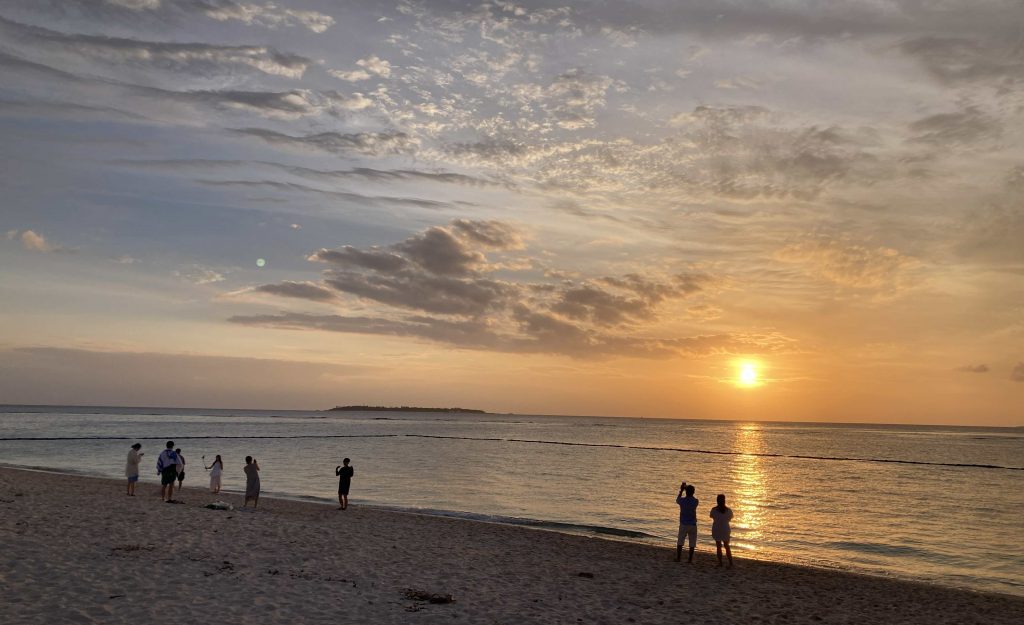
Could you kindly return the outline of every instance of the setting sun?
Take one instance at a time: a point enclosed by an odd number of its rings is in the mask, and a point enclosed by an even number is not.
[[[742,386],[754,386],[758,384],[759,380],[758,372],[755,364],[750,362],[745,362],[740,364],[740,369],[738,375],[738,383]]]

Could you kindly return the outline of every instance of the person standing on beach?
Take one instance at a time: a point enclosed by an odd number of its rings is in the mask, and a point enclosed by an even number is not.
[[[139,478],[139,464],[144,453],[140,452],[142,445],[138,443],[132,445],[127,457],[126,469],[127,485],[127,496],[135,496],[136,484]]]
[[[338,492],[339,504],[339,510],[343,510],[347,509],[348,503],[348,496],[351,484],[351,480],[354,475],[354,467],[349,466],[350,458],[343,458],[343,466],[336,467],[336,476],[339,476],[339,488]]]
[[[215,459],[211,465],[205,468],[210,471],[210,491],[214,494],[220,494],[223,466],[222,460],[220,455],[216,455]]]
[[[251,500],[254,504],[254,508],[258,508],[258,501],[261,489],[259,472],[260,468],[256,460],[250,456],[246,456],[245,460],[246,464],[243,470],[246,476],[246,489],[243,507],[246,507]]]
[[[165,450],[163,450],[158,458],[157,467],[157,471],[161,478],[161,494],[162,500],[169,503],[173,503],[173,490],[178,471],[177,466],[178,460],[173,441],[167,441]]]
[[[710,516],[712,519],[712,536],[715,541],[718,561],[718,566],[722,566],[722,547],[724,542],[725,548],[728,560],[728,567],[732,568],[733,564],[731,555],[730,540],[731,529],[730,522],[733,517],[733,513],[731,509],[726,506],[726,498],[724,494],[719,494],[717,497],[717,505],[711,509]]]
[[[183,481],[185,478],[185,459],[180,448],[174,449],[178,457],[177,470],[178,489],[179,495],[183,485]]]
[[[697,525],[696,510],[700,501],[693,496],[696,488],[692,485],[687,485],[685,481],[681,485],[676,501],[680,508],[679,527],[675,562],[680,562],[685,539],[689,539],[689,554],[687,562],[692,564],[697,536]],[[685,489],[686,497],[682,496]]]

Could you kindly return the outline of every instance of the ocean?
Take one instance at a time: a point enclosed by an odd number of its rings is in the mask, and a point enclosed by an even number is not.
[[[1024,595],[1024,429],[1014,428],[716,421],[404,412],[321,412],[83,407],[0,406],[0,464],[122,479],[127,451],[134,441],[143,444],[141,495],[157,494],[156,458],[168,438],[175,441],[187,459],[184,500],[190,488],[207,488],[209,478],[201,463],[222,455],[225,491],[244,491],[244,456],[258,458],[264,495],[330,502],[336,499],[335,467],[347,456],[355,468],[350,503],[475,519],[608,538],[674,546],[679,513],[675,498],[681,480],[694,484],[700,499],[698,557],[713,558],[708,515],[717,494],[724,493],[734,513],[732,540],[735,555],[924,581],[949,586]]]

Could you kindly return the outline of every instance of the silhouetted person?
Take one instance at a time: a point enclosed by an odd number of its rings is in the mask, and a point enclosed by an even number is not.
[[[348,496],[351,484],[351,480],[354,475],[354,468],[349,466],[350,458],[343,458],[343,466],[336,467],[336,476],[339,476],[339,487],[338,491],[339,505],[339,509],[343,510],[347,509],[348,501]]]
[[[178,470],[177,466],[178,460],[173,441],[167,441],[165,450],[162,451],[158,458],[157,467],[157,471],[161,478],[161,494],[162,500],[169,503],[173,502],[173,494],[174,484],[177,479]]]
[[[185,478],[185,459],[180,448],[174,449],[178,457],[177,470],[178,491],[179,495]]]
[[[681,484],[676,503],[680,506],[679,529],[677,543],[677,549],[675,561],[680,561],[685,538],[689,538],[689,554],[687,562],[692,564],[697,536],[697,523],[696,512],[699,502],[693,495],[696,488],[692,485],[687,485],[685,481]],[[682,496],[685,489],[686,497]]]
[[[258,508],[258,501],[260,493],[260,478],[259,474],[260,468],[256,460],[250,456],[246,456],[245,460],[246,464],[243,470],[246,476],[246,485],[245,498],[243,507],[247,506],[251,500],[254,504],[254,508]]]
[[[726,498],[724,494],[717,495],[717,505],[711,509],[710,516],[712,519],[712,536],[715,541],[718,561],[718,566],[722,566],[722,547],[724,543],[728,561],[728,565],[730,569],[733,565],[730,544],[730,535],[731,533],[730,522],[733,517],[733,513],[731,509],[726,506]]]

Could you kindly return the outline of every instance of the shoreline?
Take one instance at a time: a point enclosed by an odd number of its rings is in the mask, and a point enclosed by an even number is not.
[[[1018,623],[1024,621],[1024,597],[738,557],[735,569],[717,569],[713,553],[699,550],[696,565],[675,564],[671,545],[660,546],[482,521],[360,506],[341,512],[317,502],[262,497],[259,511],[214,511],[201,507],[217,498],[240,506],[241,495],[223,492],[216,497],[200,486],[184,489],[181,506],[161,503],[152,484],[142,483],[135,498],[125,497],[123,480],[0,467],[0,531],[5,547],[0,558],[0,577],[10,589],[9,622],[153,623],[173,614],[176,621],[260,622],[489,623],[679,623],[696,618],[738,623]],[[455,603],[437,604],[406,598],[405,589],[454,595]]]

